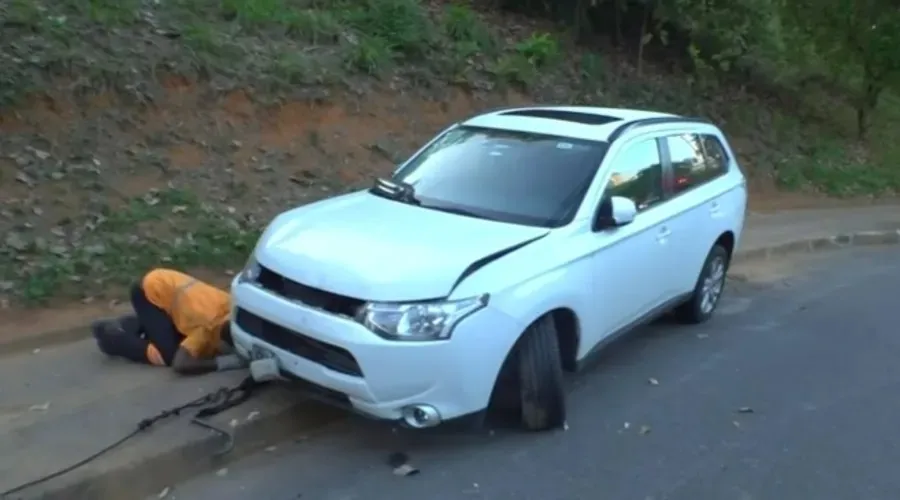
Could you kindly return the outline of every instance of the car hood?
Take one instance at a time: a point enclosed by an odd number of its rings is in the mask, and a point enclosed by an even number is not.
[[[367,192],[358,192],[303,206],[280,215],[267,228],[256,249],[256,259],[262,265],[297,282],[334,293],[370,301],[407,301],[433,299],[448,296],[466,269],[478,261],[543,236],[549,230],[479,219],[432,210],[378,197]]]

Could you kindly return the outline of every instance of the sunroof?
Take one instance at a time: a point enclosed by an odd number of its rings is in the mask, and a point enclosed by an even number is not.
[[[587,125],[602,125],[622,120],[618,118],[603,115],[571,111],[548,109],[524,109],[522,110],[515,110],[502,113],[505,116],[518,116],[540,118],[559,120],[572,122]]]

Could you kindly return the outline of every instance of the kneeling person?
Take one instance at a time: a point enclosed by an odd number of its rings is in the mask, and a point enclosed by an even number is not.
[[[111,356],[120,357],[136,362],[169,367],[180,374],[195,374],[236,369],[246,366],[246,362],[233,352],[229,321],[231,302],[229,293],[178,271],[167,269],[154,269],[145,275],[131,290],[131,303],[135,314],[112,320],[102,320],[94,323],[92,330],[101,351]]]

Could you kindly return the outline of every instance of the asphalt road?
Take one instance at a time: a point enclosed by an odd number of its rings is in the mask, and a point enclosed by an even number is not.
[[[900,496],[900,332],[895,317],[900,308],[900,250],[888,248],[831,253],[802,262],[786,262],[778,269],[752,269],[746,273],[764,282],[733,282],[716,318],[702,327],[679,327],[663,321],[612,347],[598,366],[571,381],[569,429],[538,435],[503,430],[483,435],[459,434],[427,435],[392,431],[383,426],[353,419],[297,442],[287,443],[213,474],[172,488],[167,498],[202,500],[260,499],[363,500],[524,499],[547,500],[802,500],[897,500]],[[394,475],[386,462],[390,452],[404,451],[421,474],[404,477]]]

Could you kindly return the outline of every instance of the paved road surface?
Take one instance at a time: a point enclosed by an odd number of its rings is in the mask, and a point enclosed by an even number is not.
[[[779,500],[784,499],[897,500],[900,494],[900,332],[895,317],[900,308],[900,250],[889,248],[831,253],[800,266],[790,262],[781,270],[796,274],[791,278],[769,272],[769,283],[734,282],[717,318],[704,327],[679,327],[663,322],[612,348],[599,367],[572,380],[569,430],[531,436],[508,431],[485,435],[409,435],[357,420],[337,424],[323,434],[279,447],[231,466],[228,470],[173,487],[168,498],[199,500],[263,499],[360,500],[530,499],[541,500]],[[422,473],[416,476],[396,477],[385,462],[392,451],[405,451]]]

